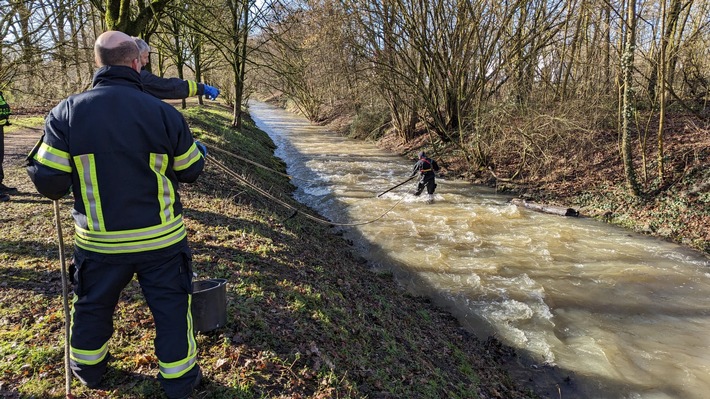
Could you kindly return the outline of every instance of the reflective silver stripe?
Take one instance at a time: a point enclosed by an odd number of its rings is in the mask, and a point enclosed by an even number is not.
[[[196,363],[196,356],[192,356],[183,364],[171,367],[163,366],[162,364],[159,366],[160,372],[163,376],[168,379],[173,378],[177,378],[181,376],[186,372],[190,370]]]
[[[69,153],[56,149],[43,142],[35,154],[34,159],[43,164],[65,172],[71,172],[72,170],[69,158]]]
[[[106,342],[102,347],[95,351],[83,350],[78,349],[71,347],[70,353],[70,357],[77,362],[88,365],[93,365],[98,363],[104,359],[108,352],[108,346]]]
[[[152,167],[158,178],[159,201],[161,205],[161,220],[166,221],[171,219],[173,215],[173,199],[174,197],[171,183],[165,174],[168,164],[168,156],[165,154],[153,154],[151,156],[153,163]]]
[[[91,241],[113,242],[145,240],[155,238],[163,235],[173,230],[183,224],[182,215],[178,215],[178,217],[167,223],[155,226],[151,226],[143,229],[115,231],[103,232],[90,231],[75,225],[75,232],[77,236],[83,239]]]
[[[123,243],[108,243],[87,241],[75,234],[75,244],[83,249],[101,253],[129,253],[144,252],[168,247],[179,242],[187,236],[184,226],[180,226],[178,230],[164,237],[157,239],[144,241]]]
[[[95,175],[93,157],[91,154],[85,154],[74,157],[76,162],[82,186],[81,191],[84,198],[84,202],[87,214],[91,223],[93,230],[98,231],[102,230],[101,215],[99,211],[100,206],[99,202],[97,182],[94,179]]]
[[[187,329],[188,354],[185,359],[170,363],[159,362],[160,371],[164,378],[168,379],[180,377],[190,370],[196,362],[197,346],[193,331],[192,306],[192,295],[188,293]]]
[[[196,145],[193,143],[188,152],[175,158],[173,165],[173,169],[176,171],[187,169],[190,165],[199,160],[202,155],[199,151]]]

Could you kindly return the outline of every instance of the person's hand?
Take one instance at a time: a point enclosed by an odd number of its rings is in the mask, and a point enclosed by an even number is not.
[[[219,89],[216,88],[205,84],[204,87],[204,94],[206,98],[212,100],[216,100],[217,97],[220,93]]]
[[[202,143],[196,139],[195,144],[200,152],[202,153],[203,157],[207,158],[206,157],[208,153],[206,146]]]

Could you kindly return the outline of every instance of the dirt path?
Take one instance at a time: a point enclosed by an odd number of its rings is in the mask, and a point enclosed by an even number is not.
[[[43,130],[42,128],[36,128],[22,127],[17,130],[14,129],[15,125],[9,127],[5,127],[4,139],[5,141],[5,162],[10,164],[10,166],[18,162],[22,162],[34,145],[41,137]],[[12,131],[8,133],[8,132],[12,127]]]
[[[5,149],[3,165],[4,177],[3,183],[8,186],[17,188],[19,192],[10,194],[10,201],[21,200],[26,197],[36,193],[34,187],[25,170],[26,158],[28,154],[40,138],[42,134],[42,128],[26,127],[22,127],[14,124],[9,127],[4,127],[4,141]]]

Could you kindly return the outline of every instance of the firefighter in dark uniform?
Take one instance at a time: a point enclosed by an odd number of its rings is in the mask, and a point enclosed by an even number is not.
[[[412,177],[419,173],[420,178],[417,184],[417,187],[414,193],[415,196],[419,196],[423,191],[426,186],[428,196],[428,202],[433,202],[434,197],[433,195],[437,185],[435,182],[435,172],[439,171],[439,167],[435,160],[428,158],[424,152],[420,152],[418,161],[415,165],[410,177]]]
[[[188,398],[201,379],[190,309],[192,286],[191,258],[177,184],[194,182],[202,172],[206,150],[201,143],[194,141],[185,120],[175,108],[142,91],[139,52],[134,40],[123,32],[109,31],[99,36],[95,44],[95,56],[98,67],[91,90],[67,98],[50,111],[46,119],[44,135],[28,157],[28,172],[38,192],[55,201],[71,191],[74,199],[72,214],[75,222],[74,291],[70,335],[70,360],[72,371],[79,380],[90,388],[98,388],[110,357],[109,340],[113,332],[113,313],[122,290],[136,274],[153,316],[156,328],[155,350],[159,365],[159,379],[168,398]]]
[[[220,92],[217,88],[190,80],[185,80],[177,78],[163,78],[155,75],[144,68],[149,63],[150,49],[149,45],[142,39],[134,37],[140,52],[141,67],[141,79],[144,87],[144,91],[160,99],[182,99],[198,95],[203,95],[208,99],[215,100]]]

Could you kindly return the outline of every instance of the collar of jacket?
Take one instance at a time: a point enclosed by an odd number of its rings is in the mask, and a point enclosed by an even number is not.
[[[130,86],[134,87],[139,90],[143,91],[143,87],[139,73],[130,67],[124,66],[104,66],[97,70],[93,78],[92,87],[107,86],[113,85]]]

